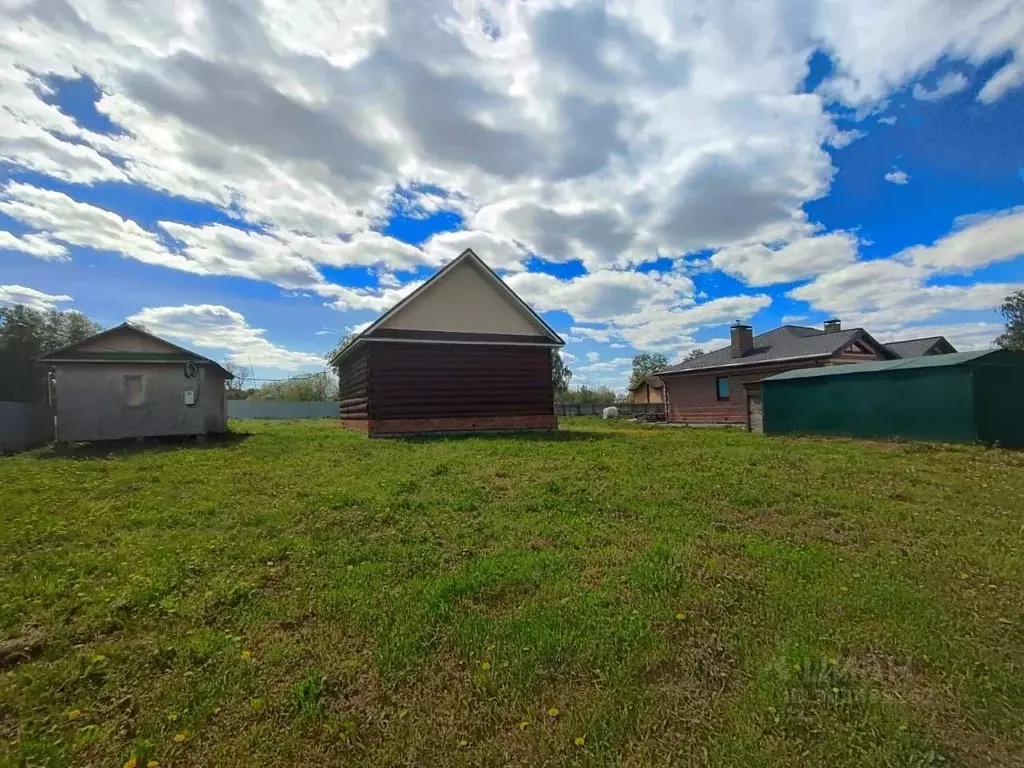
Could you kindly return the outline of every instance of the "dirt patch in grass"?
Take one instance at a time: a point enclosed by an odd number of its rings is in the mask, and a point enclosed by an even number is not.
[[[0,671],[34,658],[40,654],[47,645],[47,637],[43,632],[37,629],[30,629],[16,636],[0,642]]]

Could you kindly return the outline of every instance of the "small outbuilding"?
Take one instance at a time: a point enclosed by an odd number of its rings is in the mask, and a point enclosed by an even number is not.
[[[762,381],[764,431],[770,434],[802,434],[846,436],[866,438],[896,438],[950,442],[974,442],[997,443],[1011,447],[1024,447],[1024,353],[1001,350],[986,350],[783,372]]]
[[[56,439],[62,442],[78,442],[147,437],[200,435],[226,432],[225,382],[233,377],[228,371],[212,360],[125,323],[73,345],[53,352],[39,359],[54,370],[51,395],[56,410]]]
[[[553,403],[552,352],[565,342],[472,251],[468,249],[352,339],[331,361],[339,374],[341,424],[373,436],[445,432],[548,430],[558,428]]]

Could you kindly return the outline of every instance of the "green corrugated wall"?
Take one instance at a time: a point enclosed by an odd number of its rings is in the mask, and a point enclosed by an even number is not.
[[[974,382],[975,409],[980,439],[988,443],[999,443],[1007,447],[1024,448],[1024,368],[1011,365],[979,365],[973,368]]]
[[[970,366],[953,367],[802,378],[764,382],[764,431],[769,434],[802,434],[835,435],[868,438],[897,438],[953,442],[971,442],[981,438],[977,424]]]

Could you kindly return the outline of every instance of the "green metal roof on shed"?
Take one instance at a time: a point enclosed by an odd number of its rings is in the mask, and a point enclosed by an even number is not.
[[[765,381],[775,381],[872,373],[898,370],[935,368],[957,366],[994,355],[1002,357],[1007,354],[1005,350],[977,350],[973,351],[874,362],[802,369],[788,371],[766,378]],[[1011,353],[1012,359],[1018,357]]]

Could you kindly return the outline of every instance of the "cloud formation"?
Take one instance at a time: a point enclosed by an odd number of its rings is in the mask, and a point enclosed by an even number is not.
[[[50,294],[27,287],[18,285],[0,285],[0,306],[7,306],[22,305],[35,310],[44,311],[56,308],[61,304],[72,302],[72,297],[65,295],[58,295]]]
[[[183,342],[187,346],[191,345],[226,351],[225,360],[287,370],[325,366],[322,355],[289,350],[268,340],[263,329],[250,327],[242,314],[221,305],[185,305],[179,306],[148,307],[128,318],[129,322],[141,324],[154,334]]]
[[[57,1],[7,4],[0,19],[0,163],[31,175],[7,184],[0,195],[0,211],[18,225],[0,233],[0,248],[51,261],[74,259],[79,248],[202,276],[237,276],[311,294],[341,312],[381,312],[415,287],[426,274],[472,246],[538,309],[567,311],[583,336],[607,335],[606,343],[684,349],[694,329],[753,315],[772,303],[761,287],[811,280],[792,296],[827,303],[822,286],[844,283],[862,267],[852,233],[822,231],[804,208],[829,193],[843,149],[867,134],[845,121],[881,113],[894,93],[906,87],[918,100],[939,100],[971,85],[959,70],[930,80],[934,67],[948,58],[976,66],[1002,56],[1006,63],[978,91],[981,104],[992,104],[1023,85],[1024,6],[1014,0],[975,0],[970,14],[949,0],[720,3],[460,0],[265,3],[195,0],[184,5],[112,5]],[[135,190],[212,206],[218,216],[207,222],[167,214],[145,225],[85,194],[86,185],[123,194]],[[441,211],[457,213],[463,228],[408,243],[384,233],[395,211],[420,217]],[[705,302],[697,294],[682,258],[700,252],[704,264],[742,281],[749,291]],[[60,82],[84,82],[99,92],[93,121],[72,116],[58,107]],[[905,255],[875,268],[923,289],[934,269]],[[814,51],[828,51],[833,71],[809,93],[805,85]],[[329,275],[352,267],[372,270],[378,284],[355,287]],[[580,264],[583,274],[569,279],[552,276],[538,262]],[[956,250],[978,251],[987,231],[969,226]],[[938,291],[931,301],[973,306],[982,299]],[[909,174],[893,168],[884,180],[907,185]],[[852,311],[878,311],[868,297]],[[646,270],[663,260],[675,262],[664,272]],[[952,246],[919,258],[941,260]]]

